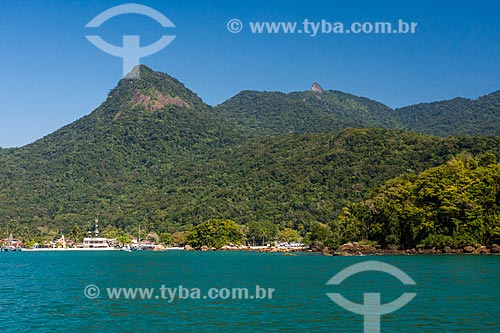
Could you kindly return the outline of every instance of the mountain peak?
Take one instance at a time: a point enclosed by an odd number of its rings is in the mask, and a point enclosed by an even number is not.
[[[155,72],[152,69],[145,65],[136,65],[132,70],[132,71],[125,75],[124,79],[136,79],[140,78],[141,74],[150,74]]]
[[[320,84],[315,82],[312,85],[311,90],[314,92],[320,93],[320,94],[324,92],[324,91]]]
[[[127,105],[129,110],[141,110],[151,112],[156,112],[168,107],[175,106],[175,107],[201,109],[207,107],[205,103],[192,91],[185,87],[183,83],[165,73],[154,71],[150,68],[144,65],[138,65],[128,74],[122,79],[114,89],[109,92],[107,103],[113,103],[118,102],[118,105]],[[115,114],[115,120],[121,117],[122,113]]]

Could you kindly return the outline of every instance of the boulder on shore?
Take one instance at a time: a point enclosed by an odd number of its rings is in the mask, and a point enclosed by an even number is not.
[[[490,249],[489,249],[485,246],[481,246],[477,248],[474,252],[476,254],[488,254],[490,253]]]
[[[375,254],[379,252],[374,246],[365,245],[355,242],[349,243],[347,243],[340,246],[339,247],[335,253],[337,255],[358,255],[371,254]]]
[[[465,254],[466,253],[474,253],[476,249],[474,246],[467,246],[463,248]]]
[[[500,253],[500,245],[494,244],[491,247],[491,253]]]

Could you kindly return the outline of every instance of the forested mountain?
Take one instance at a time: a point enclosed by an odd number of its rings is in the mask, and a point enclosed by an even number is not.
[[[444,101],[414,105],[394,110],[383,104],[369,99],[335,91],[327,90],[323,92],[313,91],[296,92],[292,93],[243,91],[215,108],[217,112],[238,125],[239,129],[250,130],[259,135],[266,134],[275,135],[305,133],[324,133],[341,130],[348,127],[372,127],[394,129],[402,129],[427,134],[442,136],[470,135],[474,136],[485,135],[500,135],[500,91],[479,98],[475,100],[460,98]]]
[[[125,78],[110,92],[106,101],[92,113],[29,145],[16,149],[0,149],[0,228],[30,239],[62,232],[67,233],[76,226],[83,229],[90,228],[95,217],[99,217],[103,226],[113,226],[131,233],[140,223],[143,229],[159,233],[183,230],[213,218],[230,219],[244,225],[253,222],[268,223],[298,230],[304,235],[317,222],[328,223],[336,219],[345,205],[362,200],[368,191],[392,178],[437,166],[462,153],[479,154],[487,152],[500,157],[500,137],[437,137],[397,130],[377,129],[403,127],[395,120],[394,111],[380,103],[336,91],[310,91],[286,94],[276,93],[243,92],[215,108],[208,105],[176,79],[141,65],[139,79]],[[491,100],[483,100],[484,105],[492,108],[492,115],[496,114]]]
[[[187,172],[191,166],[204,160],[216,150],[240,139],[231,125],[219,117],[193,93],[176,80],[164,74],[154,72],[146,67],[141,67],[141,79],[124,79],[110,92],[106,101],[92,113],[30,145],[17,149],[5,149],[0,160],[0,218],[4,220],[14,220],[42,226],[56,225],[58,229],[71,223],[87,224],[90,217],[109,212],[110,206],[130,212],[145,213],[145,208],[135,201],[162,185],[166,172],[176,179],[177,172]],[[138,215],[134,215],[135,222],[139,221]]]
[[[279,92],[269,92],[243,91],[215,108],[217,112],[238,125],[239,129],[252,131],[258,135],[274,135],[308,133],[320,133],[337,132],[348,127],[364,127],[397,128],[397,124],[393,116],[393,110],[378,102],[337,91],[326,91],[322,92],[314,91],[295,92],[287,94]]]
[[[397,109],[396,117],[402,128],[418,132],[442,136],[465,135],[500,135],[500,91],[498,91],[474,100],[462,98],[457,98],[450,100],[438,102],[420,104]]]

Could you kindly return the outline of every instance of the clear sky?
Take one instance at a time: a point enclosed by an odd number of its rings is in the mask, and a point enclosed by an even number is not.
[[[141,35],[141,45],[150,44],[166,33],[176,35],[176,39],[162,51],[142,59],[141,63],[174,76],[210,104],[215,105],[245,89],[289,92],[309,89],[312,82],[318,82],[326,89],[340,90],[380,101],[392,107],[452,98],[458,96],[474,98],[500,89],[500,1],[311,1],[238,1],[234,0],[194,1],[185,0],[135,1],[160,11],[175,24],[176,28],[163,28],[153,20],[141,15],[124,15],[111,19],[98,28],[84,28],[89,21],[104,10],[128,1],[14,0],[0,0],[0,62],[2,66],[0,85],[0,147],[24,146],[89,113],[100,104],[122,76],[122,59],[108,55],[91,44],[84,36],[91,32],[116,45],[121,45],[122,35]],[[252,34],[248,22],[267,21],[301,22],[306,18],[311,21],[345,22],[347,26],[354,22],[397,21],[401,19],[418,23],[416,34],[319,34],[314,37],[304,34]],[[243,29],[239,34],[227,31],[227,22],[235,17],[243,22]]]

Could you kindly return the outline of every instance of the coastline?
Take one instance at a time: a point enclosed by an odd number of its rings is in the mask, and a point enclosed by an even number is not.
[[[331,250],[326,247],[320,250],[324,255],[343,256],[352,256],[375,255],[450,255],[454,254],[475,255],[500,255],[500,246],[496,244],[489,246],[478,245],[472,246],[468,246],[457,248],[452,248],[448,246],[441,249],[437,248],[424,249],[422,248],[400,249],[396,248],[381,249],[373,246],[365,245],[354,242],[341,245],[341,246],[334,250]]]
[[[382,256],[405,255],[500,255],[500,246],[495,244],[491,246],[482,246],[480,245],[454,249],[447,247],[443,249],[438,249],[434,248],[430,249],[383,249],[356,243],[347,243],[335,249],[316,247],[291,247],[243,246],[225,246],[218,249],[205,246],[195,249],[188,245],[184,247],[179,247],[157,248],[149,251],[160,252],[176,251],[197,252],[222,252],[226,251],[235,252],[280,253],[286,255],[292,255],[295,253],[310,253],[321,254],[327,256]],[[82,251],[86,252],[99,251],[117,251],[128,252],[117,248],[39,248],[35,249],[23,249],[22,252],[78,252]]]

